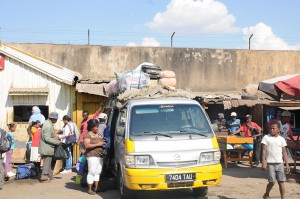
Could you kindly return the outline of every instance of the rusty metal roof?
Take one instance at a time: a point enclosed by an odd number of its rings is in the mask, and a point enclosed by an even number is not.
[[[99,84],[95,84],[89,83],[91,84],[85,83],[77,83],[76,85],[76,89],[78,92],[91,94],[96,95],[103,96],[107,97],[104,92],[104,85],[105,87],[106,83]]]
[[[261,92],[257,92],[254,98],[254,96],[253,95],[253,99],[242,99],[242,95],[243,96],[247,95],[244,92],[240,91],[217,91],[215,92],[205,92],[197,93],[197,95],[203,97],[207,103],[212,104],[222,104],[224,105],[224,109],[230,109],[236,107],[243,106],[252,107],[258,104],[268,105],[269,104],[274,100],[269,96]]]

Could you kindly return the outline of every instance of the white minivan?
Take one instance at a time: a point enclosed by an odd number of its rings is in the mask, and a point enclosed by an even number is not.
[[[109,163],[116,177],[121,197],[125,199],[133,198],[135,192],[141,190],[161,190],[184,189],[192,189],[195,196],[205,196],[208,191],[208,186],[216,185],[220,183],[222,175],[222,168],[220,162],[220,150],[209,120],[203,109],[197,101],[191,99],[181,98],[160,98],[158,99],[135,99],[129,100],[120,106],[113,100],[106,104],[106,112],[109,116],[108,123],[111,133],[111,146],[109,154]]]

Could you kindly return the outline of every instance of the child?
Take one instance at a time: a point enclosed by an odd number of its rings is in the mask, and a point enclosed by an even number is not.
[[[283,159],[286,164],[286,172],[289,173],[290,171],[286,150],[286,142],[284,138],[279,135],[280,131],[280,123],[276,121],[270,122],[269,134],[264,136],[261,143],[263,147],[262,158],[262,170],[268,170],[268,180],[269,182],[266,188],[266,192],[263,196],[264,199],[269,199],[269,194],[271,190],[274,185],[276,180],[278,181],[281,197],[281,199],[285,199],[285,190],[284,181],[286,181],[286,177],[285,175]]]
[[[38,150],[40,142],[41,134],[41,130],[40,125],[41,127],[41,122],[38,120],[34,122],[32,122],[31,135],[32,133],[32,143],[31,148],[30,161],[34,163],[35,164],[36,170],[39,175],[40,172],[40,168],[41,156],[38,152]]]
[[[8,128],[9,130],[8,134],[11,138],[11,146],[10,150],[6,152],[6,154],[5,158],[6,156],[5,160],[6,158],[5,165],[5,170],[6,174],[8,177],[12,177],[16,175],[16,174],[11,171],[11,161],[13,153],[14,147],[15,149],[15,144],[13,132],[16,130],[16,124],[10,123],[12,124],[8,124]]]

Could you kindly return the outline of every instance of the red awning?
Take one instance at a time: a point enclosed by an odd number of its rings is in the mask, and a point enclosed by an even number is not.
[[[281,90],[281,91],[289,95],[294,96],[300,96],[300,75],[298,75],[293,77],[292,77],[288,79],[280,81],[274,84]]]

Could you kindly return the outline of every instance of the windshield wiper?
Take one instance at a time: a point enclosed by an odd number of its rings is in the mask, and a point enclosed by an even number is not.
[[[158,132],[152,131],[154,132],[146,131],[142,133],[145,133],[143,134],[157,135],[162,135],[163,136],[172,138],[172,136],[171,135]]]
[[[179,131],[181,132],[185,132],[191,134],[195,134],[206,137],[208,136],[205,134],[196,132],[192,130],[183,129]]]

